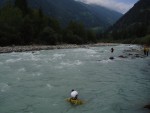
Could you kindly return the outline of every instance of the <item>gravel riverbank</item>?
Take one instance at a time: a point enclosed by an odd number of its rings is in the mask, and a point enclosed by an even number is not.
[[[45,50],[60,49],[64,49],[79,48],[86,48],[91,47],[106,46],[114,46],[119,44],[109,43],[98,43],[96,44],[81,45],[72,45],[74,44],[70,45],[69,44],[63,45],[53,45],[55,46],[49,45],[51,46],[45,45],[36,45],[22,46],[14,46],[0,47],[0,53],[4,53],[19,52],[34,51]]]

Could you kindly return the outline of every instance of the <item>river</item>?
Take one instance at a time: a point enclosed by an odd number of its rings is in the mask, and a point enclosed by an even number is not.
[[[93,47],[85,48],[67,49],[45,50],[32,52],[12,53],[6,53],[0,54],[0,113],[147,113],[150,112],[142,107],[150,102],[150,57],[138,58],[134,58],[130,57],[126,58],[120,58],[117,56],[124,54],[124,50],[137,49],[141,47],[134,45],[122,45],[110,46]],[[79,92],[79,98],[83,100],[85,104],[77,106],[72,105],[64,100],[70,96],[70,92],[73,88]],[[109,52],[111,47],[115,48],[114,49],[114,53]],[[112,55],[115,59],[113,60],[109,59]]]

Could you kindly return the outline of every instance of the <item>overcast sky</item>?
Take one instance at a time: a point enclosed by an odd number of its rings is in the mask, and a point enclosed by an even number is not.
[[[88,4],[94,3],[95,4],[104,6],[117,11],[123,13],[127,12],[131,7],[133,7],[134,4],[138,1],[140,0],[77,0],[75,1],[80,1],[84,2]]]

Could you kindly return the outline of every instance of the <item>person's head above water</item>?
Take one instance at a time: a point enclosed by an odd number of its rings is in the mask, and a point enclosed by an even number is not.
[[[75,89],[70,90],[73,92],[74,90]]]

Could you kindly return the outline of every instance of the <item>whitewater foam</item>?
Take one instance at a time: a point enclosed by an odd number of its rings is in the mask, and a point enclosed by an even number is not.
[[[6,83],[0,83],[0,91],[3,92],[7,92],[5,91],[9,90],[10,86]]]
[[[68,66],[77,66],[83,64],[80,60],[76,60],[72,62],[71,61],[63,62],[61,62],[61,65]]]
[[[63,59],[61,58],[65,57],[65,54],[54,54],[52,60]]]
[[[18,72],[25,72],[27,70],[25,68],[22,68],[18,69]]]
[[[27,52],[23,52],[25,53],[21,53],[19,57],[21,57],[23,61],[28,61],[32,60],[33,61],[37,61],[41,60],[38,56],[33,54],[34,53]]]
[[[37,76],[38,77],[42,75],[42,73],[33,73],[32,75],[33,77]]]
[[[46,85],[50,90],[54,87],[50,84],[49,84]]]
[[[106,64],[114,61],[109,59],[108,59],[106,60],[101,60],[100,63]]]
[[[22,60],[23,59],[20,58],[16,59],[10,59],[6,60],[6,63],[13,63],[18,62]]]
[[[84,52],[88,54],[96,54],[98,52],[96,50],[90,49],[80,48],[82,49],[75,49],[74,52]]]
[[[95,50],[91,49],[87,49],[86,53],[87,52],[89,54],[96,54],[98,52]]]

